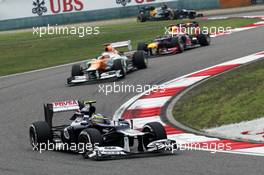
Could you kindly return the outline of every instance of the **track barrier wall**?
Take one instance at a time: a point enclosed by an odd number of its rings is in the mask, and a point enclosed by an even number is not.
[[[136,16],[140,7],[152,5],[153,6],[159,6],[165,3],[170,7],[173,8],[200,9],[210,9],[219,8],[219,0],[98,0],[92,3],[88,0],[0,0],[0,31],[5,30],[27,28],[39,26],[44,26],[48,24],[53,25],[58,24],[68,24],[73,23],[112,19],[130,17]],[[44,7],[47,7],[47,13],[43,13],[43,15],[39,16],[30,11],[34,8],[32,3],[37,1],[41,2],[44,1]],[[62,4],[58,5],[58,2],[62,2],[64,1],[68,1],[72,2],[72,5],[64,5]],[[127,2],[124,6],[117,2],[123,1]],[[50,10],[50,6],[53,6],[54,10]],[[59,11],[59,13],[53,14],[54,11]],[[78,2],[82,2],[83,1],[82,5],[78,4]],[[74,12],[67,12],[70,10]],[[50,3],[52,1],[55,3]],[[25,4],[23,7],[22,4]],[[22,5],[18,5],[18,3]]]
[[[253,0],[99,0],[91,2],[90,0],[0,0],[0,31],[6,30],[27,28],[51,25],[59,24],[67,24],[112,19],[132,17],[137,15],[140,7],[145,6],[160,6],[166,3],[169,7],[177,9],[193,9],[197,10],[202,9],[214,9],[235,7],[251,5]],[[43,3],[41,6],[45,8],[42,14],[38,16],[39,11],[32,11],[39,3]],[[257,2],[260,0],[254,0]]]
[[[252,0],[220,0],[220,7],[223,8],[228,8],[237,7],[248,6],[252,4]]]

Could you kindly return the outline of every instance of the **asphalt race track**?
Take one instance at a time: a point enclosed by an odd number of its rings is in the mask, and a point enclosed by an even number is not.
[[[85,85],[70,87],[65,86],[65,82],[70,73],[70,66],[51,69],[34,73],[8,77],[0,78],[0,138],[1,142],[0,147],[0,174],[23,174],[27,175],[79,174],[96,174],[100,175],[107,174],[120,175],[147,174],[154,175],[158,174],[205,175],[235,174],[246,175],[250,174],[259,175],[264,175],[263,161],[263,157],[219,153],[213,154],[208,152],[190,151],[180,152],[175,156],[150,157],[146,158],[105,161],[97,162],[83,159],[80,155],[57,152],[45,152],[41,154],[33,151],[29,143],[28,132],[28,128],[31,122],[43,119],[43,103],[61,100],[76,99],[93,99],[97,100],[97,111],[110,117],[111,118],[115,110],[122,104],[135,95],[132,93],[119,93],[106,95],[98,92],[98,84]],[[188,73],[202,69],[219,63],[248,55],[263,50],[264,37],[264,27],[251,30],[235,33],[229,36],[225,36],[213,39],[211,46],[187,51],[182,54],[151,59],[149,62],[149,68],[131,73],[122,81],[126,84],[148,84],[152,85],[161,83]],[[261,13],[248,13],[251,15],[261,15]],[[109,83],[104,82],[105,85]]]

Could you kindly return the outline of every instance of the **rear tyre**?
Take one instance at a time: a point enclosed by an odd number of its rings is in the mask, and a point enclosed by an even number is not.
[[[181,19],[181,12],[179,10],[175,10],[174,13],[175,19]]]
[[[120,79],[125,77],[126,75],[126,71],[123,64],[122,65],[122,60],[120,59],[116,59],[118,60],[114,60],[113,66],[113,70],[119,71],[120,69],[120,76],[116,78],[119,78]]]
[[[148,133],[144,135],[143,140],[144,147],[147,149],[147,145],[152,142],[158,140],[167,139],[166,131],[165,130],[163,126],[158,122],[152,122],[150,123],[146,123],[148,124],[144,125],[142,132],[146,133]]]
[[[138,43],[137,48],[138,51],[144,51],[148,53],[148,48],[146,43]]]
[[[87,155],[90,151],[92,151],[95,146],[101,146],[103,141],[102,139],[102,135],[101,135],[100,131],[94,128],[90,128],[82,130],[80,134],[79,133],[78,142],[79,144],[83,144],[83,147],[81,151],[83,151],[82,154],[84,158],[88,158]]]
[[[82,76],[83,74],[82,70],[81,65],[77,64],[75,64],[72,66],[72,70],[71,73],[72,77],[78,76]]]
[[[148,64],[148,61],[145,55],[144,51],[138,51],[136,52],[135,52],[133,56],[133,60],[132,60],[135,67],[139,69],[142,69],[147,68]]]
[[[137,19],[138,19],[139,22],[146,22],[146,16],[143,14],[139,14]]]
[[[175,17],[175,12],[173,11],[169,11],[169,17],[168,15],[169,20],[173,20],[177,17]]]
[[[210,45],[211,41],[210,35],[209,34],[207,35],[203,34],[199,34],[197,37],[197,39],[199,42],[201,46],[206,46]]]
[[[52,134],[51,129],[47,122],[43,121],[37,121],[39,122],[35,122],[30,125],[29,131],[30,143],[33,148],[38,147],[36,148],[40,148],[41,145],[43,145],[43,149],[47,149],[47,145],[44,144],[47,144],[49,140],[50,142],[52,139]]]

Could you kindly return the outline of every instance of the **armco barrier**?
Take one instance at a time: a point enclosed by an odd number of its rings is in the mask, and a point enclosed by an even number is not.
[[[237,7],[248,6],[252,4],[252,0],[220,0],[220,7],[223,8],[228,8]]]
[[[33,27],[40,26],[44,26],[48,24],[52,25],[59,24],[66,24],[91,21],[104,20],[110,19],[121,18],[136,16],[140,7],[141,6],[128,6],[126,7],[114,8],[99,10],[87,11],[71,13],[67,13],[55,15],[50,15],[38,17],[31,17],[16,19],[4,20],[0,21],[0,31],[14,29],[28,28]],[[177,8],[198,9],[206,9],[219,8],[219,0],[176,0],[165,3],[172,8]],[[164,3],[157,3],[152,6],[159,6]]]
[[[219,5],[219,0],[181,0],[179,1],[179,5],[181,8],[190,9],[208,9],[219,8],[220,4]]]

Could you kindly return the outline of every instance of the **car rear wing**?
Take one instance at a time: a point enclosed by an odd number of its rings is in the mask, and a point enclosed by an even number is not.
[[[71,111],[80,109],[79,102],[76,100],[71,100],[67,101],[55,102],[51,103],[52,104],[52,108],[53,112],[60,112]]]
[[[110,45],[114,48],[118,48],[127,47],[130,52],[132,49],[132,47],[131,40],[126,40],[128,41],[121,41],[112,43],[104,44],[105,46]]]
[[[56,113],[62,112],[75,111],[82,109],[84,107],[84,103],[76,100],[69,100],[65,101],[55,102],[44,104],[44,110],[45,120],[52,128],[52,122],[53,114]]]

